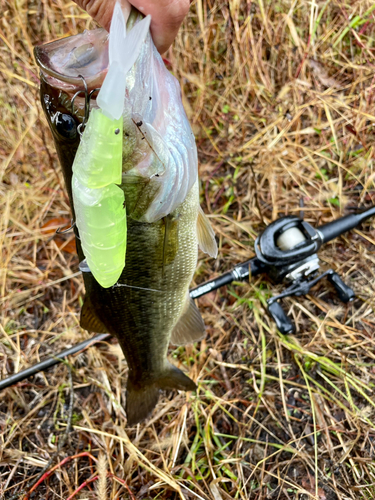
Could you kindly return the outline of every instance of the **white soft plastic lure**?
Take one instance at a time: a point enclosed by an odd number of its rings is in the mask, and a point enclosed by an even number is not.
[[[111,287],[118,281],[125,264],[127,233],[125,198],[123,190],[118,186],[122,180],[123,121],[126,75],[136,61],[149,30],[151,18],[148,16],[136,25],[127,36],[125,20],[119,3],[116,2],[111,24],[109,40],[109,69],[97,98],[98,109],[92,109],[87,125],[82,135],[81,141],[73,165],[72,191],[77,225],[84,254],[89,268],[100,285],[105,288]]]

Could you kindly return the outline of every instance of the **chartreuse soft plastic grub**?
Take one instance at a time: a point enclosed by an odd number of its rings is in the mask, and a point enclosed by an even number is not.
[[[73,164],[72,191],[77,226],[87,264],[94,277],[102,287],[107,288],[116,284],[125,265],[127,231],[125,197],[123,190],[117,185],[121,184],[122,169],[123,113],[126,81],[126,75],[136,61],[148,32],[151,19],[149,15],[139,23],[126,36],[126,26],[124,17],[119,3],[116,3],[111,24],[109,40],[109,69],[97,98],[98,109],[92,109]]]

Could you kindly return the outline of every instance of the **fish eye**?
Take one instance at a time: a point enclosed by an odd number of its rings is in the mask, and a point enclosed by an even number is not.
[[[67,114],[57,112],[54,120],[56,129],[59,134],[68,139],[75,139],[77,134],[77,126],[75,121],[73,117]]]

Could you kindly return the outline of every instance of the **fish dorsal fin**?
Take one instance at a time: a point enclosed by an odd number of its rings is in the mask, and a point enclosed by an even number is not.
[[[97,333],[107,333],[107,329],[101,321],[97,316],[95,310],[89,297],[85,296],[84,303],[81,311],[80,322],[80,326],[86,330]]]
[[[218,253],[218,249],[217,244],[215,238],[215,234],[207,217],[204,213],[201,207],[199,207],[197,222],[197,232],[198,244],[201,250],[212,257],[216,259]]]
[[[182,314],[179,319],[172,332],[171,339],[171,343],[175,345],[184,345],[195,342],[201,339],[205,336],[205,326],[203,320],[199,311],[192,298],[188,294]]]
[[[127,34],[124,16],[119,2],[116,2],[111,23],[109,39],[109,69],[97,98],[97,103],[105,115],[112,119],[119,119],[123,113],[126,81],[126,75],[136,61],[149,31],[151,16],[148,16],[134,26],[132,30]]]

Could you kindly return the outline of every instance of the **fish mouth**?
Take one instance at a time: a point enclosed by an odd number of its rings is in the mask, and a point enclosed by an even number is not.
[[[41,70],[42,75],[48,84],[69,94],[73,94],[79,90],[84,90],[86,84],[88,92],[101,86],[107,72],[109,60],[108,55],[108,32],[102,28],[93,30],[87,30],[80,34],[68,37],[37,46],[33,49],[36,61]]]

